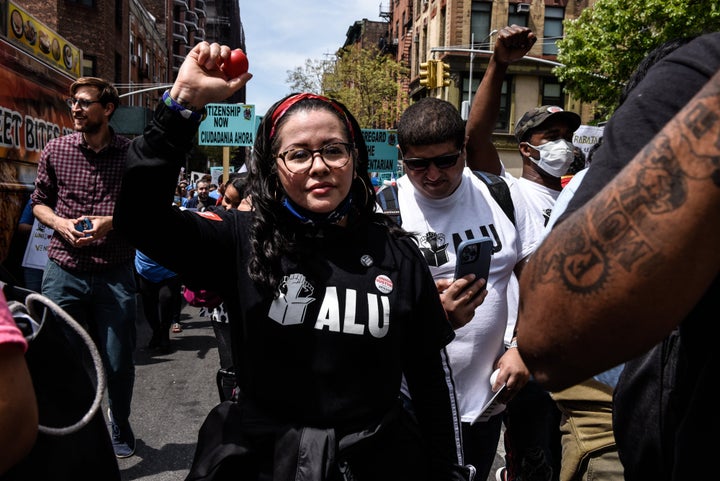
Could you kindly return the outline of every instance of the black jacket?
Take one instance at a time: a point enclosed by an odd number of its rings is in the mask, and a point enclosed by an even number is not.
[[[171,204],[179,167],[198,125],[160,105],[144,135],[133,141],[113,224],[146,254],[188,280],[212,278],[213,285],[202,286],[222,294],[231,324],[234,363],[245,406],[262,407],[252,426],[267,426],[263,433],[285,429],[332,430],[334,440],[372,428],[396,409],[402,376],[407,377],[425,449],[412,453],[413,464],[434,480],[457,479],[462,451],[452,378],[444,348],[454,337],[427,266],[411,239],[393,237],[385,225],[361,219],[348,228],[334,226],[319,232],[309,230],[301,243],[302,255],[282,258],[285,279],[278,299],[262,294],[248,275],[251,212],[230,211],[197,213],[181,210]],[[186,256],[186,245],[211,246],[200,255]],[[140,198],[135,194],[150,181],[159,186]],[[361,262],[362,256],[371,256],[371,266]],[[267,457],[273,443],[260,450]],[[250,446],[265,445],[259,439]],[[250,426],[240,422],[240,430]]]

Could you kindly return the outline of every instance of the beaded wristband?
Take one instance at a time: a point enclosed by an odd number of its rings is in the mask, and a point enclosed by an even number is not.
[[[515,348],[519,347],[518,346],[517,340],[515,339],[511,341],[508,347],[508,349]]]
[[[164,92],[162,99],[163,103],[171,110],[178,112],[183,118],[193,120],[198,122],[203,121],[204,115],[199,112],[194,111],[189,109],[185,107],[180,104],[170,96],[170,91],[169,89]]]

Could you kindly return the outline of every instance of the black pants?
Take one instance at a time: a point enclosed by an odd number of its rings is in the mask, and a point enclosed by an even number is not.
[[[181,281],[178,275],[155,283],[137,274],[138,288],[142,301],[144,315],[153,333],[152,343],[164,344],[169,342],[169,332],[171,325],[179,319],[181,308]]]
[[[559,479],[561,453],[560,424],[561,413],[548,393],[531,379],[508,404],[504,419],[506,427],[504,439],[506,454],[506,465],[508,469],[509,479],[520,481],[555,481]]]

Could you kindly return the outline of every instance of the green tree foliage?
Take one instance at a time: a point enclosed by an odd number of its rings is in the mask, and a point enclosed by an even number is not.
[[[343,102],[356,117],[362,127],[380,129],[394,127],[402,110],[407,106],[399,100],[406,97],[400,95],[402,81],[408,77],[408,69],[395,60],[392,56],[380,53],[377,48],[367,48],[351,47],[342,50],[334,67],[326,73],[323,84],[326,95]]]
[[[288,70],[286,82],[290,87],[290,92],[309,92],[321,95],[322,91],[323,77],[327,68],[328,61],[306,59],[304,67],[297,67],[293,70]]]
[[[376,47],[363,49],[356,46],[343,49],[338,53],[335,63],[306,60],[304,68],[300,67],[288,72],[287,82],[294,91],[306,91],[323,94],[344,103],[357,119],[362,128],[375,129],[393,128],[407,104],[406,96],[401,94],[402,83],[407,81],[409,73],[407,68],[388,55],[381,54]]]
[[[592,7],[584,10],[578,19],[565,22],[565,38],[558,42],[559,52],[557,60],[565,66],[555,68],[554,72],[572,94],[584,101],[597,101],[599,116],[608,116],[615,108],[623,87],[637,65],[647,53],[657,46],[670,39],[694,35],[707,31],[720,31],[720,2],[712,0],[599,0]]]

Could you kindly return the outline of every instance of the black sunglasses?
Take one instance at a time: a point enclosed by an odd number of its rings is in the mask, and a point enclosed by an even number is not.
[[[454,166],[462,152],[462,149],[456,153],[444,155],[432,158],[410,158],[402,159],[404,165],[407,169],[415,171],[425,170],[429,167],[431,163],[434,163],[437,168],[442,169],[448,168]]]

